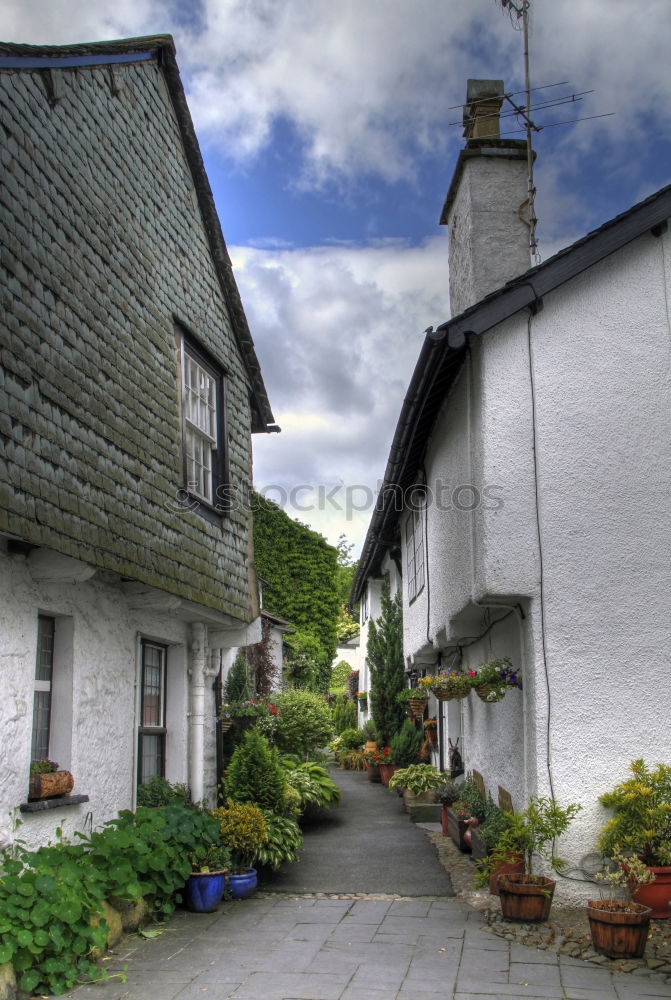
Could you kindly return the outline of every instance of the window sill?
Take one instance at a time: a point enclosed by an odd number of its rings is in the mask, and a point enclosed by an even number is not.
[[[22,803],[19,807],[21,813],[34,813],[64,807],[76,805],[89,801],[89,795],[73,795],[61,796],[49,799],[44,799]]]

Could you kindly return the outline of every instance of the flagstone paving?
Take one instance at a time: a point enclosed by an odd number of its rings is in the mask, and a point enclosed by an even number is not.
[[[294,869],[307,868],[300,877],[301,884],[320,884],[320,891],[289,892],[282,883],[296,878],[292,869],[272,881],[270,888],[245,901],[224,902],[215,914],[176,913],[157,938],[125,937],[104,963],[111,976],[125,970],[126,982],[113,978],[102,984],[78,987],[66,996],[72,1000],[318,1000],[505,1000],[514,996],[534,1000],[641,1000],[671,996],[671,984],[643,975],[618,973],[565,956],[517,944],[489,933],[479,912],[450,894],[434,849],[435,892],[387,893],[389,874],[385,872],[379,892],[351,893],[334,890],[332,879],[348,885],[337,866],[323,865],[323,832],[308,829],[303,859]],[[378,831],[370,836],[359,826],[357,838],[349,836],[345,811],[338,827],[340,841],[348,846],[339,853],[339,865],[360,874],[381,870],[372,864],[373,855],[384,852],[390,867],[415,850],[417,832],[429,843],[429,839],[408,821],[396,796],[368,794],[371,805],[370,821],[391,802],[395,815],[392,850]],[[363,775],[335,774],[344,791],[345,804],[356,783],[362,788]]]

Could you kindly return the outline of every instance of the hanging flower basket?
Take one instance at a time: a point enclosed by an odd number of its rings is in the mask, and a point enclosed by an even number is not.
[[[478,684],[474,689],[478,697],[483,701],[487,703],[493,703],[501,701],[505,697],[506,691],[506,687],[498,687],[488,684]]]
[[[408,699],[408,712],[409,716],[417,721],[421,721],[428,702],[428,696],[419,695],[419,696]]]
[[[437,699],[443,701],[460,700],[467,697],[471,689],[471,685],[468,679],[465,675],[454,674],[446,676],[445,678],[439,677],[434,678],[434,682],[431,686],[431,689]]]
[[[232,728],[233,724],[233,719],[222,719],[221,722],[221,728],[222,732],[227,732]]]

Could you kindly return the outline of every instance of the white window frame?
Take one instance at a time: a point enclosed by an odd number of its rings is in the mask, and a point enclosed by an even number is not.
[[[180,333],[181,341],[181,392],[184,484],[188,495],[221,514],[226,508],[222,500],[226,497],[227,465],[225,404],[225,375],[220,366],[184,333]]]
[[[411,509],[406,524],[406,569],[408,585],[408,603],[414,601],[424,588],[425,578],[424,527],[425,506],[423,505],[417,509]]]
[[[166,715],[167,691],[167,657],[168,647],[161,643],[146,639],[141,639],[140,646],[139,714],[138,742],[137,782],[139,786],[153,776],[165,777],[166,769],[166,742],[167,738]],[[148,723],[145,718],[145,698],[146,694],[145,671],[146,663],[145,659],[146,651],[150,649],[159,653],[159,693],[157,721]],[[158,771],[145,775],[145,764],[144,737],[159,738],[161,747],[160,764]]]

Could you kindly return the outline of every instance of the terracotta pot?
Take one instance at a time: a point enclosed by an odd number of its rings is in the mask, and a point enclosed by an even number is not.
[[[381,783],[380,769],[378,765],[368,762],[366,764],[366,768],[368,780],[374,783]]]
[[[590,900],[587,905],[587,913],[593,945],[595,950],[611,958],[641,958],[647,942],[651,913],[650,907],[635,903],[628,904],[615,900]]]
[[[63,770],[46,773],[31,775],[29,781],[29,792],[28,797],[29,801],[68,795],[74,787],[74,779],[71,772]]]
[[[500,875],[515,874],[524,874],[524,858],[519,854],[518,860],[500,864],[492,871],[489,881],[489,892],[494,895],[499,895],[498,879]]]
[[[467,827],[467,820],[461,819],[452,807],[447,807],[447,814],[448,834],[453,840],[456,845],[464,852],[470,852],[470,846],[465,842],[464,837]]]
[[[633,895],[634,900],[638,903],[651,908],[651,918],[656,919],[667,919],[671,917],[671,866],[659,867],[649,866],[651,871],[655,874],[655,879],[652,883],[639,887]]]
[[[381,781],[383,785],[388,786],[390,779],[397,769],[397,766],[393,764],[384,764],[380,763],[379,768]]]
[[[524,874],[499,874],[498,883],[502,914],[505,919],[526,922],[536,922],[547,920],[549,916],[556,882],[544,876],[533,876],[533,882],[526,881],[532,877]]]
[[[375,740],[370,740],[365,743],[364,748],[365,752],[374,752],[377,748],[377,744]]]

